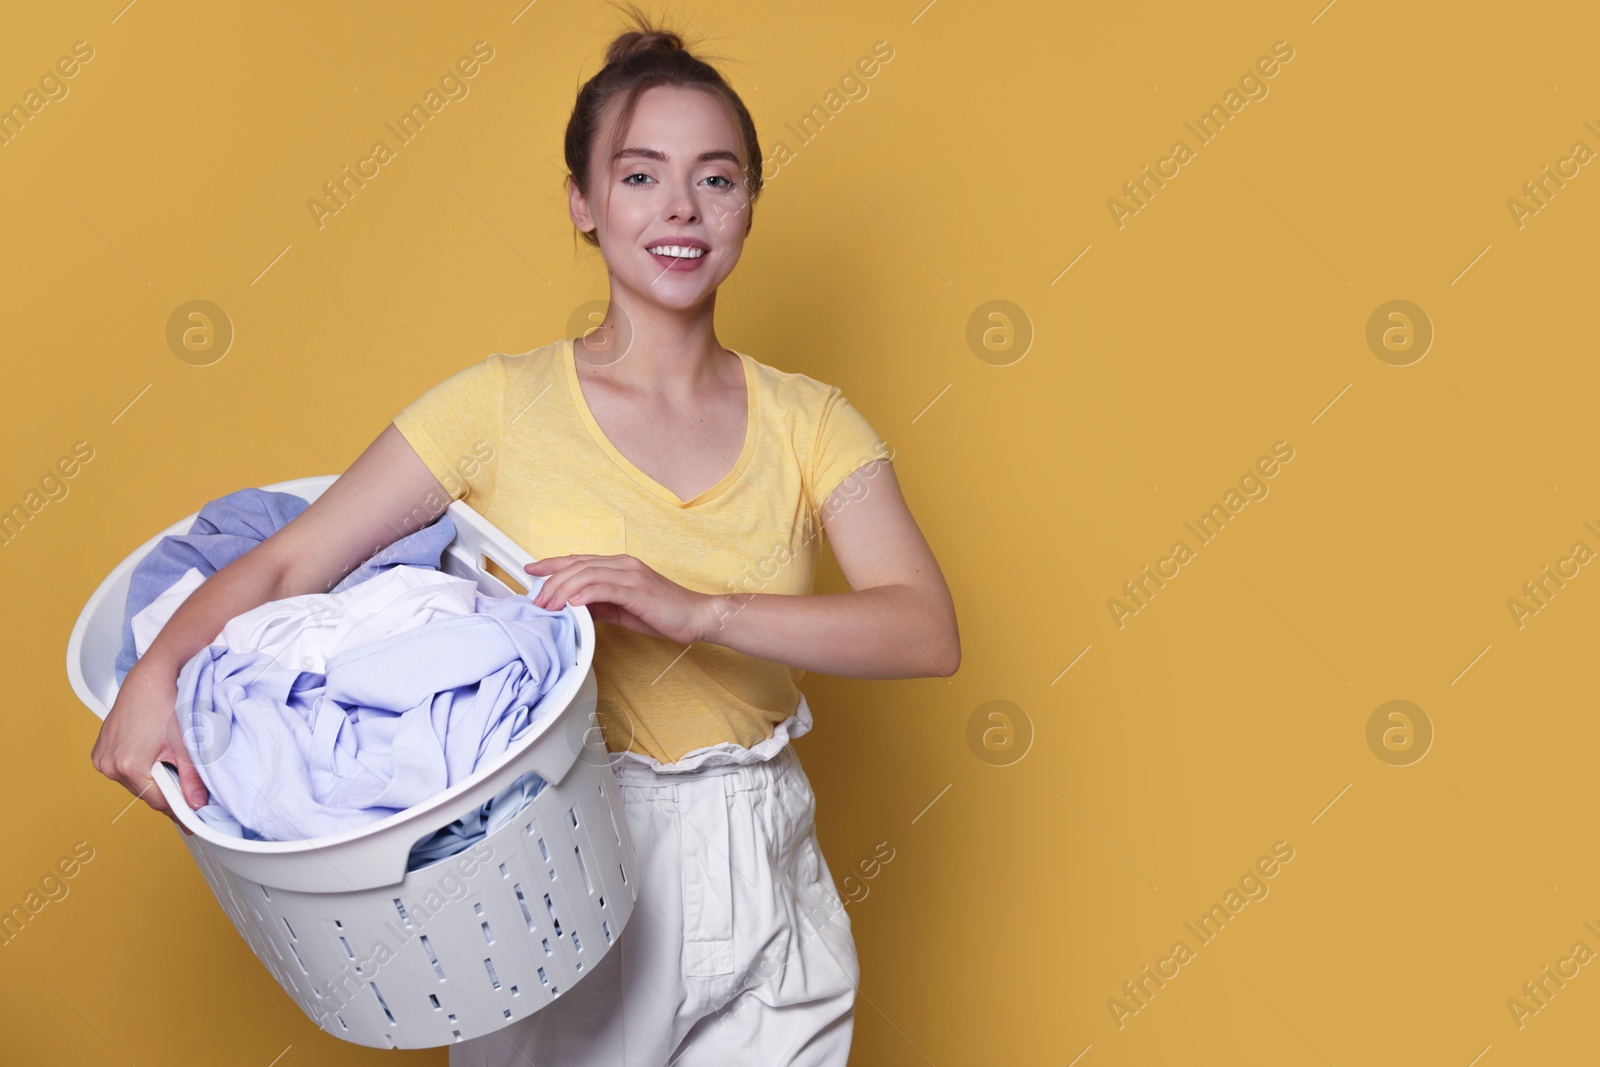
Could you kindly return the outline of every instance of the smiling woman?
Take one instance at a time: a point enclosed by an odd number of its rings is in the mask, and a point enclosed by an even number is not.
[[[610,301],[595,331],[472,362],[420,394],[301,516],[194,589],[130,674],[90,756],[97,768],[155,807],[161,799],[148,771],[157,759],[178,763],[191,808],[206,801],[173,716],[177,670],[231,619],[268,601],[324,589],[416,520],[431,520],[459,499],[533,555],[526,594],[539,608],[584,607],[594,620],[594,712],[617,787],[616,798],[640,864],[631,919],[615,944],[582,938],[582,971],[531,1014],[449,1047],[451,1066],[791,1063],[844,1067],[850,1049],[860,971],[850,920],[817,839],[815,795],[792,742],[814,725],[800,680],[808,670],[867,680],[951,675],[960,664],[960,642],[948,586],[900,491],[889,446],[841,388],[721,343],[714,326],[718,290],[739,262],[762,185],[760,144],[749,111],[717,70],[633,8],[636,25],[611,41],[602,68],[580,88],[565,134],[567,208],[577,236],[603,256]],[[813,590],[826,538],[849,590],[820,596]],[[496,922],[524,953],[549,953],[522,924]],[[789,310],[780,293],[767,302],[778,320]]]
[[[396,427],[436,475],[473,433],[492,440],[500,463],[456,492],[541,557],[527,569],[544,580],[533,596],[537,606],[585,605],[595,618],[596,713],[643,870],[635,913],[621,941],[557,1001],[531,1016],[451,1049],[452,1067],[507,1067],[529,1061],[575,1065],[674,1063],[789,1062],[800,1048],[812,1064],[844,1065],[851,1041],[859,967],[849,919],[815,836],[815,797],[791,743],[813,725],[798,681],[809,667],[872,676],[898,670],[907,636],[944,663],[954,630],[926,608],[948,590],[914,589],[899,568],[873,561],[880,553],[937,576],[885,463],[869,496],[851,476],[892,451],[838,388],[719,344],[712,326],[717,289],[738,263],[762,182],[760,144],[748,111],[720,74],[634,10],[639,26],[613,41],[603,68],[580,89],[566,133],[568,210],[579,237],[604,256],[612,296],[603,322],[591,334],[489,359],[456,373],[395,416]],[[820,554],[819,522],[828,522],[842,565],[862,591],[824,598],[811,595]],[[758,959],[784,945],[776,966]]]

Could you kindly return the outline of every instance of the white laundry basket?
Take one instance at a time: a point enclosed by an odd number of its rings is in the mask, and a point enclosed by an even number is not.
[[[549,710],[510,750],[431,800],[352,831],[301,841],[254,841],[223,834],[193,815],[171,767],[157,762],[152,773],[167,802],[193,836],[179,834],[236,929],[297,1005],[323,1030],[346,1041],[378,1048],[431,1048],[479,1037],[538,1011],[592,971],[616,942],[634,910],[639,870],[610,763],[592,716],[596,701],[593,620],[585,607],[575,606],[579,661],[546,697]],[[187,533],[194,514],[151,538],[110,573],[81,612],[68,644],[68,673],[78,697],[103,720],[116,696],[115,672],[131,571],[164,535]],[[515,593],[489,571],[487,560],[515,577],[532,558],[470,507],[457,500],[447,509],[457,531],[441,562],[443,572],[475,580],[484,596]],[[530,770],[547,783],[513,821],[457,854],[410,873],[405,870],[413,844],[478,808]],[[329,474],[264,487],[313,500],[337,479]]]

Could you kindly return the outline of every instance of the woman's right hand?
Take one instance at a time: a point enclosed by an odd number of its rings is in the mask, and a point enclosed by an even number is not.
[[[176,817],[150,773],[158,760],[177,766],[182,794],[192,809],[208,803],[207,790],[189,755],[176,712],[176,673],[142,661],[126,676],[89,755],[95,768],[174,821],[186,835],[192,835]]]

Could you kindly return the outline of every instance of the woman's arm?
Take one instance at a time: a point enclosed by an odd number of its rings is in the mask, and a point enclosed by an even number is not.
[[[526,565],[525,572],[545,579],[531,597],[536,605],[554,611],[569,603],[587,606],[595,619],[682,644],[707,642],[794,667],[847,677],[886,679],[954,674],[960,663],[959,635],[951,595],[932,553],[908,509],[887,459],[861,466],[831,493],[822,510],[823,527],[852,591],[841,595],[705,594],[673,582],[631,554],[572,554],[548,557]]]
[[[771,594],[705,594],[705,617],[698,639],[806,670],[847,677],[878,679],[952,675],[960,665],[960,641],[953,601],[937,561],[910,512],[889,461],[882,459],[858,469],[834,490],[822,509],[824,530],[852,592],[806,596]]]
[[[451,502],[442,485],[391,423],[326,491],[296,518],[255,547],[211,575],[184,600],[124,680],[89,755],[95,768],[171,818],[172,814],[150,775],[156,760],[176,765],[185,798],[195,808],[206,802],[204,783],[194,768],[175,711],[177,677],[190,658],[214,639],[231,618],[271,600],[329,589],[382,547],[432,521]]]

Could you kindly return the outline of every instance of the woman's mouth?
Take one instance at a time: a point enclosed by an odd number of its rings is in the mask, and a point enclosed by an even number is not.
[[[708,255],[710,251],[696,247],[665,243],[650,247],[647,251],[664,270],[677,271],[690,271],[698,269]]]

